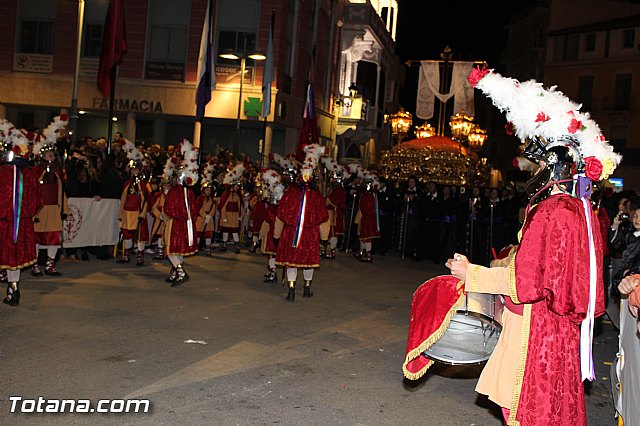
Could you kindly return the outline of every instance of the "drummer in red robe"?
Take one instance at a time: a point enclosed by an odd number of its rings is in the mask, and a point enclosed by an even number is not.
[[[519,246],[507,267],[487,268],[469,263],[465,256],[457,254],[446,263],[454,276],[465,281],[465,291],[505,295],[505,308],[503,316],[503,330],[498,343],[479,380],[477,391],[486,394],[502,408],[508,425],[587,425],[583,381],[595,379],[592,354],[593,322],[605,310],[602,277],[602,249],[598,221],[587,199],[593,183],[608,178],[620,160],[602,136],[596,123],[578,110],[578,106],[560,94],[545,90],[534,82],[520,83],[485,70],[475,70],[469,77],[470,81],[494,100],[497,107],[506,111],[507,118],[527,145],[522,156],[539,164],[540,168],[527,185],[531,198]]]
[[[33,170],[40,185],[43,205],[34,218],[34,228],[36,235],[37,249],[46,251],[46,261],[44,265],[46,275],[57,276],[62,274],[56,270],[55,258],[58,250],[61,246],[61,237],[63,226],[62,222],[67,216],[69,212],[68,201],[63,189],[62,175],[56,163],[55,151],[58,133],[68,123],[66,115],[58,116],[41,134],[35,135],[33,152],[40,163]],[[31,274],[40,277],[43,273],[37,261],[31,268]]]
[[[377,192],[379,181],[376,175],[368,171],[364,173],[365,189],[361,195],[358,212],[357,211],[355,222],[358,226],[358,233],[361,247],[360,260],[364,262],[372,262],[372,256],[371,252],[373,239],[381,238]]]
[[[225,189],[220,198],[217,208],[220,215],[218,224],[220,232],[222,232],[222,242],[221,251],[226,251],[230,233],[234,241],[233,249],[236,254],[240,252],[239,242],[240,222],[242,221],[243,203],[243,197],[241,189],[241,184],[243,177],[244,169],[244,165],[239,164],[225,175],[224,182]]]
[[[291,184],[285,192],[278,206],[274,234],[277,244],[276,264],[286,267],[288,287],[287,300],[293,302],[295,298],[295,286],[297,278],[298,269],[302,269],[304,277],[303,297],[312,297],[311,285],[313,280],[314,269],[320,267],[320,242],[326,242],[329,232],[329,218],[326,206],[325,200],[315,186],[313,173],[318,161],[313,155],[308,155],[311,150],[315,155],[316,149],[309,149],[318,145],[311,145],[306,147],[307,157],[301,170],[297,184]]]
[[[211,255],[212,236],[214,229],[214,224],[213,215],[215,215],[215,200],[213,196],[213,175],[215,164],[209,163],[205,169],[200,181],[201,189],[201,193],[196,200],[196,209],[198,213],[196,223],[196,236],[200,245],[201,241],[204,245],[204,252],[207,257]]]
[[[136,265],[140,266],[144,265],[144,257],[145,245],[149,240],[149,233],[146,216],[149,208],[150,186],[147,180],[145,180],[141,173],[142,163],[142,155],[130,141],[125,140],[122,148],[125,152],[129,160],[130,178],[125,182],[121,198],[118,217],[124,245],[124,252],[122,258],[116,262],[120,264],[129,263],[134,239],[137,241],[137,254]]]
[[[334,160],[329,157],[323,157],[322,160],[325,166],[326,171],[329,175],[330,183],[330,188],[326,200],[327,209],[329,214],[330,227],[329,240],[329,247],[326,249],[324,257],[330,259],[335,259],[338,243],[338,239],[344,235],[345,229],[346,192],[342,184],[346,170]]]
[[[179,286],[190,279],[184,267],[184,257],[196,254],[198,249],[194,226],[197,215],[197,210],[195,204],[195,196],[190,187],[198,181],[198,168],[197,164],[198,150],[185,138],[177,148],[183,157],[180,169],[177,173],[178,177],[178,184],[171,188],[166,197],[163,212],[166,218],[164,237],[165,248],[168,259],[171,264],[171,269],[168,277],[165,281],[171,283],[172,287]]]
[[[40,186],[32,169],[27,167],[27,160],[29,153],[28,140],[24,132],[16,128],[9,122],[5,120],[0,120],[0,141],[6,144],[8,149],[5,155],[5,164],[0,165],[0,242],[3,246],[0,250],[0,269],[6,270],[8,286],[3,302],[11,306],[18,306],[21,298],[19,286],[21,268],[30,267],[37,259],[35,234],[33,224],[33,219],[36,213],[42,206],[42,199],[40,193]]]
[[[261,242],[261,254],[268,258],[267,271],[264,276],[264,282],[277,282],[276,265],[276,252],[277,248],[273,240],[275,226],[277,205],[283,195],[284,188],[280,182],[282,177],[273,169],[268,169],[262,173],[261,179],[263,184],[263,191],[264,197],[262,203],[264,203],[262,218],[260,225],[259,234]]]

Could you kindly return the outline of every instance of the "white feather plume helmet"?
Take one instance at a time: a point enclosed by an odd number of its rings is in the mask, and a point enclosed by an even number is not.
[[[213,182],[214,178],[214,174],[216,165],[215,161],[211,160],[210,160],[205,167],[202,174],[201,179],[201,185],[203,188],[211,186]]]
[[[554,86],[547,89],[534,80],[523,82],[502,76],[492,70],[475,68],[468,77],[469,82],[489,97],[497,108],[506,113],[506,118],[514,129],[514,134],[523,141],[534,138],[550,142],[565,137],[573,138],[577,143],[579,152],[589,169],[591,163],[600,174],[594,180],[606,179],[610,176],[621,161],[621,156],[613,151],[613,147],[608,144],[597,123],[590,118],[589,114],[579,110],[581,106],[572,101]]]
[[[267,169],[261,173],[261,178],[262,182],[272,191],[275,185],[281,182],[281,177],[279,173],[272,169]]]
[[[235,184],[240,183],[241,180],[245,171],[245,168],[243,164],[237,164],[234,169],[227,173],[224,178],[223,183],[226,185],[231,185]]]
[[[54,117],[53,121],[42,131],[40,137],[36,136],[34,145],[33,146],[33,151],[34,155],[41,155],[42,151],[55,149],[60,131],[68,125],[68,117],[65,113],[64,114]]]
[[[321,156],[325,155],[326,151],[324,147],[319,144],[311,144],[304,146],[305,157],[304,164],[309,165],[314,168],[318,165]]]
[[[297,168],[297,166],[293,160],[292,158],[287,158],[277,153],[271,153],[270,156],[271,161],[280,167],[285,170],[292,170]]]
[[[162,181],[164,183],[170,183],[175,177],[175,173],[176,167],[180,162],[179,158],[174,156],[167,159],[164,166],[163,170]]]
[[[143,155],[130,140],[124,139],[124,142],[122,146],[122,149],[125,153],[128,159],[135,162],[141,162]]]
[[[347,166],[347,171],[350,176],[356,176],[362,178],[364,178],[364,171],[361,165],[357,163],[352,163],[348,165]]]
[[[7,145],[11,144],[11,136],[16,127],[9,121],[5,119],[0,119],[0,143],[7,144]]]
[[[198,180],[199,175],[198,158],[198,149],[193,146],[189,140],[183,139],[178,147],[178,151],[183,157],[178,177],[181,182],[182,183],[188,186],[194,185]]]

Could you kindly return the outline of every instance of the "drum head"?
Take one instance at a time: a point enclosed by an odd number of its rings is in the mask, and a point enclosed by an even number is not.
[[[437,342],[424,352],[425,356],[435,361],[455,365],[466,365],[479,364],[487,361],[496,346],[501,330],[500,324],[486,316],[473,312],[458,311],[453,317],[446,332]]]

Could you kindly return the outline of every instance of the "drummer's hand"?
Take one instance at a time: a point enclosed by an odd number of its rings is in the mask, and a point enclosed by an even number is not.
[[[445,266],[449,268],[453,276],[461,280],[465,280],[468,266],[469,262],[466,256],[456,253],[455,253],[452,259],[448,259]]]
[[[631,275],[623,278],[618,287],[619,292],[624,295],[629,294],[634,291],[636,287],[640,284],[640,281],[637,276]]]
[[[638,316],[638,307],[633,306],[629,306],[629,310],[633,316],[637,318]]]

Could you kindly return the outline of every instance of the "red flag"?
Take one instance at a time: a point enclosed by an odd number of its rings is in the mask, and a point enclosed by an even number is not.
[[[124,0],[110,0],[103,31],[102,49],[97,79],[97,83],[100,90],[105,97],[109,97],[113,85],[115,84],[113,72],[114,67],[120,64],[127,49],[125,30],[124,5]]]
[[[315,144],[319,143],[319,134],[316,113],[314,105],[313,91],[311,82],[309,82],[307,88],[307,93],[302,123],[300,130],[298,145],[296,152],[296,157],[300,162],[304,161],[305,154],[304,153],[304,146],[310,144]]]

